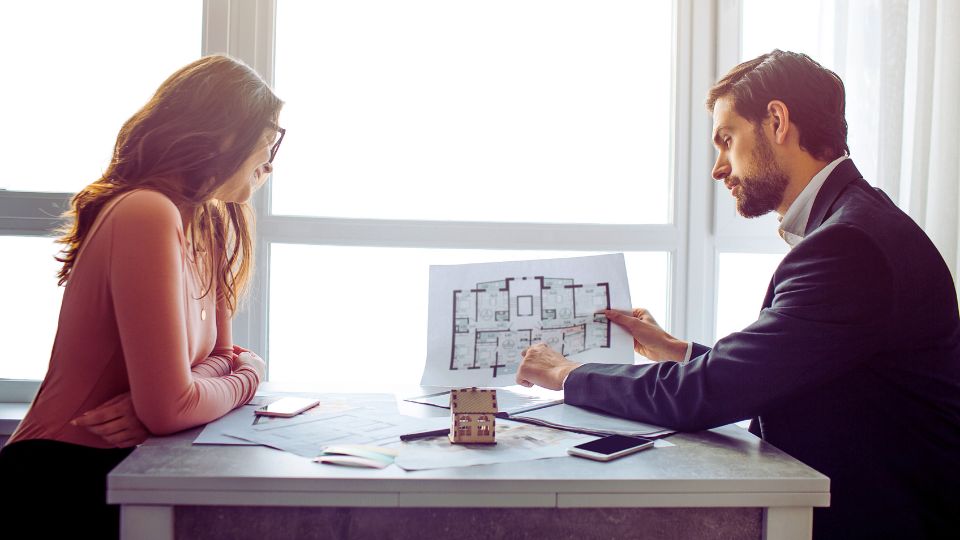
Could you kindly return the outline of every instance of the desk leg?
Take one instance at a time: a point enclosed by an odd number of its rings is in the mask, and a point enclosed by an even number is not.
[[[812,529],[813,511],[812,507],[775,507],[764,509],[763,518],[763,540],[809,540],[812,536]]]
[[[121,505],[121,538],[125,540],[133,539],[140,540],[174,540],[174,507],[167,506]]]

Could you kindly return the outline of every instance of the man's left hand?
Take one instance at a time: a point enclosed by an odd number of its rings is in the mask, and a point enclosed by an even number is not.
[[[516,379],[517,383],[526,387],[536,385],[553,390],[559,390],[563,388],[563,384],[568,374],[582,364],[570,361],[559,353],[543,343],[538,343],[526,349],[523,353],[523,359],[519,367]]]

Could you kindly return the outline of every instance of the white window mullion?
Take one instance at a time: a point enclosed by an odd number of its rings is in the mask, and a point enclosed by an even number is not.
[[[672,122],[673,148],[673,222],[677,227],[679,235],[676,249],[671,252],[671,279],[668,286],[670,291],[670,327],[673,335],[686,336],[693,326],[687,304],[690,295],[688,275],[692,268],[697,268],[697,260],[691,260],[690,225],[689,221],[692,211],[691,200],[689,126],[691,116],[690,99],[692,72],[691,58],[693,38],[692,25],[694,14],[690,0],[678,0],[674,5],[673,71],[674,89],[672,93],[674,117]],[[653,314],[664,317],[668,314]]]
[[[587,251],[671,251],[678,248],[680,234],[674,225],[618,225],[446,222],[393,220],[318,218],[270,216],[258,225],[259,234],[276,242],[313,244],[472,249],[574,250]]]
[[[269,294],[271,250],[271,241],[268,235],[258,233],[255,246],[256,252],[255,271],[251,285],[247,308],[243,311],[234,327],[236,332],[238,327],[242,329],[235,338],[236,343],[245,343],[264,357],[267,361],[268,379],[270,368],[269,357]],[[248,29],[243,47],[245,58],[265,79],[269,84],[274,85],[275,29],[276,0],[257,0],[245,3],[247,12]],[[269,219],[271,204],[272,184],[268,184],[255,195],[253,203],[258,223],[266,223]]]
[[[777,216],[774,212],[757,219],[745,219],[736,212],[735,200],[721,183],[713,182],[712,194],[714,215],[713,266],[709,285],[715,319],[708,328],[713,340],[733,331],[737,331],[755,320],[768,280],[776,263],[788,247],[776,233],[778,227]],[[744,50],[753,47],[744,36],[744,28],[751,23],[744,15],[745,0],[719,0],[716,31],[716,72],[713,79],[721,77],[743,60]],[[766,50],[751,52],[749,56],[770,50]],[[712,147],[710,156],[716,156]],[[709,139],[704,137],[705,145]]]
[[[217,53],[228,53],[230,49],[230,10],[231,0],[204,0],[203,21],[202,54],[207,55]]]
[[[675,293],[684,295],[676,316],[683,316],[683,324],[676,333],[679,338],[712,344],[715,310],[716,304],[713,289],[716,260],[713,224],[713,188],[710,176],[714,155],[709,141],[712,121],[702,106],[706,93],[715,80],[717,47],[717,4],[727,0],[679,0],[678,5],[678,41],[677,62],[679,66],[677,97],[679,101],[677,126],[680,133],[675,142],[679,155],[682,148],[683,159],[678,159],[677,183],[686,193],[686,214],[683,220],[685,229],[678,265],[682,268],[679,281],[674,287]]]
[[[203,54],[226,53],[245,62],[258,72],[267,82],[273,84],[273,75],[275,12],[276,0],[205,0],[204,43]],[[258,233],[255,242],[255,271],[250,286],[250,294],[233,321],[234,342],[250,349],[266,357],[268,329],[269,255],[270,243],[262,233]],[[269,186],[265,189],[261,189],[254,197],[252,202],[258,224],[266,222],[269,206]]]

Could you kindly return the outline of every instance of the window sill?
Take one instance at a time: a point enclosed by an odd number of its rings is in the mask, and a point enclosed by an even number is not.
[[[0,437],[5,438],[10,436],[23,418],[29,408],[30,403],[4,403],[0,402]]]

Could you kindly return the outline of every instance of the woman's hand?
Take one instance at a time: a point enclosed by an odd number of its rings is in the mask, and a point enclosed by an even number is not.
[[[264,360],[251,351],[237,345],[233,345],[234,352],[237,356],[235,360],[234,370],[244,365],[248,365],[255,370],[259,377],[260,381],[265,381],[266,375],[266,365]]]
[[[124,448],[135,446],[145,441],[150,434],[137,416],[129,392],[119,395],[74,419],[70,423],[75,426],[84,428],[101,438],[115,447]]]
[[[632,316],[613,310],[603,310],[604,315],[611,321],[626,329],[634,337],[634,348],[636,352],[653,361],[682,361],[685,356],[688,343],[671,336],[661,328],[647,310],[642,308],[632,310]]]

